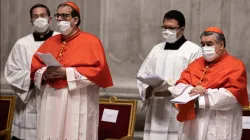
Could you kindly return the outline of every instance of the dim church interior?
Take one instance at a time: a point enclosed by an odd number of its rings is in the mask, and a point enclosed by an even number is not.
[[[103,1],[95,0],[74,0],[81,10],[81,16],[83,20],[80,28],[85,31],[93,33],[100,38],[103,43],[107,58],[111,71],[115,86],[101,91],[100,97],[105,97],[116,96],[119,98],[134,99],[139,101],[137,115],[135,131],[135,137],[141,139],[143,131],[145,116],[145,111],[140,113],[141,100],[139,95],[134,77],[138,71],[143,60],[153,46],[162,40],[160,27],[164,13],[172,9],[180,10],[184,15],[186,19],[186,23],[185,36],[190,40],[199,44],[199,35],[207,26],[216,26],[221,27],[226,37],[227,49],[229,53],[243,61],[247,69],[248,81],[250,81],[250,39],[249,41],[250,31],[248,27],[250,20],[248,16],[250,12],[250,1],[246,0],[239,1],[230,1],[224,0],[213,2],[202,0],[189,0],[185,1],[179,0],[160,0],[156,1],[148,0],[123,0],[117,1],[107,0]],[[10,93],[11,91],[3,75],[5,62],[16,40],[21,37],[30,33],[34,29],[30,28],[28,11],[31,6],[37,3],[42,3],[46,5],[50,8],[52,13],[56,13],[56,7],[65,0],[50,1],[48,0],[27,0],[24,2],[12,0],[1,0],[1,13],[10,13],[8,14],[1,14],[1,93]],[[58,30],[55,25],[55,20],[53,20],[52,29]],[[248,88],[250,91],[250,82],[248,82]]]

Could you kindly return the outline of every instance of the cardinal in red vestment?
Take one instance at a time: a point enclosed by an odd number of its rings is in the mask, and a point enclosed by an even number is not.
[[[192,96],[199,94],[198,98],[185,104],[178,104],[179,114],[178,112],[177,118],[182,124],[182,129],[179,135],[179,140],[240,140],[242,131],[242,106],[249,106],[247,87],[247,78],[245,65],[242,61],[230,55],[226,50],[226,43],[224,34],[221,29],[214,27],[209,27],[200,35],[203,57],[200,58],[191,63],[182,73],[180,78],[174,87],[170,87],[169,89],[173,95],[178,96],[184,94],[188,94]]]
[[[31,77],[40,91],[37,104],[38,112],[37,125],[37,139],[42,140],[48,139],[53,140],[79,140],[97,140],[98,130],[99,108],[99,87],[106,88],[112,86],[113,84],[109,69],[102,44],[98,38],[89,33],[81,31],[78,27],[81,21],[80,16],[80,9],[74,2],[66,2],[58,5],[57,13],[53,16],[57,19],[57,24],[60,30],[61,34],[53,37],[44,42],[37,52],[48,55],[50,54],[59,62],[61,66],[50,64],[51,60],[46,63],[37,53],[33,56],[31,68]]]

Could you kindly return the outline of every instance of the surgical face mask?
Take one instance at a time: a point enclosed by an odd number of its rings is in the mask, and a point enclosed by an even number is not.
[[[162,32],[163,37],[165,38],[166,42],[171,43],[172,43],[176,42],[178,38],[176,37],[177,31],[171,30],[171,31],[168,29],[164,30]]]
[[[215,50],[215,46],[206,46],[202,47],[202,53],[204,58],[207,62],[211,62],[216,59],[214,58],[217,58],[218,54],[216,54]]]
[[[60,32],[64,35],[69,35],[73,28],[72,28],[70,24],[73,19],[70,21],[58,21],[57,24],[58,28],[59,26]]]
[[[47,30],[49,27],[48,18],[42,18],[40,17],[38,18],[33,22],[34,26],[36,32],[43,33],[46,31],[47,31]]]

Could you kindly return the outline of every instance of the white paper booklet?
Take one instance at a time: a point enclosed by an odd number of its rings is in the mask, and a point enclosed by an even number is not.
[[[46,54],[38,52],[37,53],[38,55],[46,65],[47,66],[53,66],[58,67],[62,65],[55,59],[55,57],[50,53],[44,53]]]
[[[188,102],[195,99],[201,95],[199,94],[193,96],[190,96],[190,95],[186,93],[186,95],[184,92],[183,94],[169,101],[172,103],[183,104],[189,103]]]
[[[157,75],[148,75],[150,76],[140,77],[135,77],[135,78],[143,83],[148,85],[151,86],[155,87],[162,83],[164,80],[160,77]]]

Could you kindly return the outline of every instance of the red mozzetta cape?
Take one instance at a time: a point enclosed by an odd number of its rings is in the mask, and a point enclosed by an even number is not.
[[[60,59],[58,57],[63,45],[62,39],[62,35],[57,35],[52,37],[45,41],[37,51],[41,53],[50,53],[60,62],[62,66],[67,67],[72,67],[76,69],[80,73],[87,78],[92,82],[104,88],[108,87],[113,86],[113,84],[111,76],[106,59],[102,45],[98,38],[88,33],[78,31],[78,35],[74,38],[65,43],[63,51]],[[32,59],[31,72],[31,79],[35,80],[34,79],[35,72],[39,69],[45,66],[42,60],[35,54]],[[65,88],[67,85],[67,81],[64,79],[58,79],[51,81],[47,81],[48,84],[55,88]]]
[[[204,76],[203,80],[201,84],[201,85],[207,89],[210,88],[215,89],[224,88],[231,92],[242,106],[247,106],[249,105],[247,88],[247,79],[246,70],[244,64],[239,60],[225,53],[217,62],[210,65],[209,68]],[[201,57],[189,65],[187,69],[182,72],[181,77],[177,82],[176,84],[181,83],[191,85],[194,87],[198,85],[205,69],[208,64],[205,61],[203,57]],[[195,112],[194,103],[195,102],[191,101],[186,104],[178,104],[179,112],[177,116],[177,120],[181,121],[181,122],[193,119],[195,118]]]

